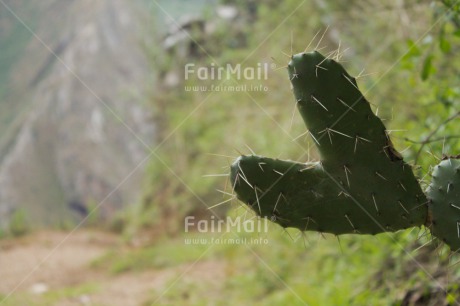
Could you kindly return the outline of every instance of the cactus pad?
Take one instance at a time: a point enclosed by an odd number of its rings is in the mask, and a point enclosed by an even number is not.
[[[432,176],[432,181],[427,190],[427,195],[430,200],[429,206],[431,214],[431,228],[432,234],[450,246],[452,251],[456,251],[460,250],[460,159],[449,158],[444,160],[438,165],[434,169]]]
[[[294,54],[288,66],[289,77],[293,86],[296,104],[320,153],[321,161],[316,163],[301,163],[279,160],[257,156],[242,156],[235,161],[231,168],[231,180],[238,198],[249,206],[259,215],[270,218],[281,226],[339,234],[351,233],[374,234],[386,231],[394,231],[424,224],[427,216],[427,200],[413,174],[411,169],[393,147],[385,127],[382,122],[372,111],[369,104],[360,91],[354,78],[350,76],[340,64],[316,52]]]

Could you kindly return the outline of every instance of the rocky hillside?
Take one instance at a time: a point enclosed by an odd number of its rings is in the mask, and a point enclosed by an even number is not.
[[[2,51],[0,61],[0,224],[5,228],[11,215],[21,211],[26,212],[28,222],[36,224],[55,224],[76,221],[85,216],[91,208],[102,203],[96,213],[102,218],[109,218],[122,207],[136,201],[141,194],[142,167],[131,173],[148,154],[148,150],[139,139],[149,145],[154,143],[155,131],[148,108],[145,104],[145,93],[154,81],[142,48],[143,42],[140,37],[147,37],[148,23],[142,7],[137,7],[129,0],[46,0],[37,2],[6,0],[7,7],[0,4],[0,43]],[[117,186],[128,176],[122,185]]]

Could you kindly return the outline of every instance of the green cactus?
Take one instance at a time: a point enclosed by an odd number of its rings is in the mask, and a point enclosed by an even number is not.
[[[432,181],[426,191],[430,201],[429,207],[430,209],[431,228],[432,234],[450,246],[453,251],[458,251],[460,248],[460,159],[449,158],[444,160],[439,164],[435,168],[432,175]]]
[[[431,226],[434,235],[440,238],[456,250],[460,248],[460,203],[454,199],[459,199],[460,185],[458,161],[450,159],[437,166],[434,175],[435,179],[428,192],[429,200],[423,192],[411,169],[394,148],[383,123],[372,111],[369,104],[360,91],[356,82],[339,63],[315,51],[293,55],[288,65],[288,70],[298,108],[309,132],[319,151],[322,161],[304,163],[274,159],[253,155],[239,157],[231,166],[231,182],[238,198],[254,210],[256,214],[269,218],[283,227],[291,227],[306,231],[326,232],[338,235],[350,233],[373,234],[424,225]],[[448,220],[447,224],[438,220]]]
[[[394,231],[424,224],[427,214],[427,201],[409,166],[403,162],[399,154],[394,150],[381,120],[373,114],[369,104],[361,94],[353,77],[348,74],[341,65],[317,52],[295,54],[288,65],[289,77],[293,85],[298,108],[312,137],[317,145],[321,156],[321,163],[301,164],[252,156],[239,158],[232,166],[232,177],[238,197],[262,215],[272,217],[281,226],[339,234],[351,233],[374,234],[386,231]]]

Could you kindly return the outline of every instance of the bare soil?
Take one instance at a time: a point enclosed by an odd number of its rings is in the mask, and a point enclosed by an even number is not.
[[[71,297],[65,295],[54,305],[142,305],[149,301],[155,301],[156,297],[160,298],[171,282],[178,278],[186,278],[212,283],[221,277],[217,271],[223,271],[220,261],[206,261],[157,270],[135,271],[115,274],[100,269],[96,269],[90,264],[95,260],[111,250],[124,247],[117,236],[103,232],[91,230],[78,230],[70,235],[64,232],[50,231],[44,231],[31,234],[25,237],[0,241],[0,305],[10,305],[9,301],[21,301],[21,296],[28,296],[26,306],[30,301],[30,296],[35,296],[33,305],[45,305],[47,301],[42,299],[43,295],[48,292],[69,288],[78,288],[85,284],[89,284],[96,287],[95,291]]]

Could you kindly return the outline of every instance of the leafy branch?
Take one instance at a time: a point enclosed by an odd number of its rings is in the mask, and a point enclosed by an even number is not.
[[[453,135],[440,138],[431,139],[433,138],[440,129],[451,121],[458,117],[460,117],[460,111],[457,111],[456,113],[449,117],[434,129],[424,140],[420,141],[414,141],[406,138],[405,140],[414,143],[420,143],[421,145],[415,156],[415,162],[416,164],[425,145],[426,145],[433,142],[443,140],[458,138],[460,138],[460,135]]]

